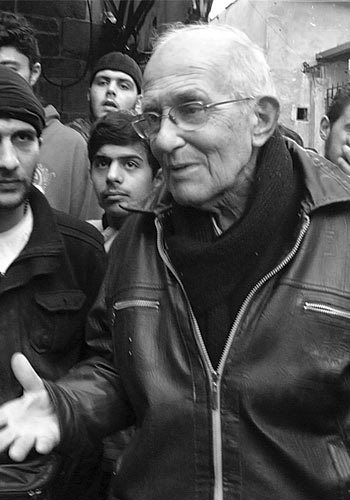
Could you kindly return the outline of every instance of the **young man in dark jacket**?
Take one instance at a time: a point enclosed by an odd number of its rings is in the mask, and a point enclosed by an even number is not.
[[[327,500],[349,499],[350,473],[350,178],[327,160],[283,138],[277,129],[279,107],[264,54],[238,29],[212,24],[189,26],[166,33],[156,46],[144,73],[143,114],[133,122],[140,135],[147,138],[163,170],[167,191],[158,193],[151,206],[128,218],[112,247],[105,281],[90,317],[89,339],[97,355],[74,369],[58,384],[40,380],[20,354],[13,358],[13,368],[25,389],[24,397],[0,408],[0,449],[8,447],[12,457],[20,461],[32,446],[45,453],[57,445],[68,448],[134,422],[138,430],[118,463],[114,485],[116,497],[122,500]],[[36,418],[40,421],[40,430],[33,427]]]
[[[0,398],[1,404],[21,393],[21,388],[10,372],[10,358],[18,350],[26,354],[41,375],[50,380],[55,380],[66,374],[70,368],[87,355],[84,332],[84,326],[87,313],[95,299],[105,270],[105,256],[102,239],[99,233],[89,225],[65,214],[51,209],[44,195],[32,185],[33,175],[39,158],[41,135],[45,122],[44,110],[25,80],[12,70],[0,65],[0,345]],[[46,482],[51,482],[50,491],[55,493],[57,499],[95,499],[98,486],[100,445],[92,455],[82,454],[80,449],[65,458],[53,456],[48,459],[33,456],[20,467],[13,463],[5,452],[0,455],[0,498],[9,498],[17,492],[16,498],[25,498],[35,491],[39,499],[46,489]]]

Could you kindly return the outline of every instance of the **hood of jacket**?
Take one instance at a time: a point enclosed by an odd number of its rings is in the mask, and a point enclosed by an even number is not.
[[[54,106],[50,104],[51,105],[46,106],[44,110],[45,112],[45,122],[46,126],[49,126],[52,121],[56,120],[60,120],[60,115]]]

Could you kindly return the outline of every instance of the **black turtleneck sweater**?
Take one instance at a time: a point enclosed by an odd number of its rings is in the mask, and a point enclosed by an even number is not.
[[[234,319],[248,294],[255,284],[281,260],[295,230],[301,197],[298,176],[294,170],[291,158],[280,134],[276,132],[261,150],[258,156],[256,171],[249,204],[242,218],[219,237],[215,236],[211,214],[191,208],[179,206],[175,204],[166,228],[165,235],[170,258],[180,276],[199,325],[204,342],[213,366],[217,366]]]

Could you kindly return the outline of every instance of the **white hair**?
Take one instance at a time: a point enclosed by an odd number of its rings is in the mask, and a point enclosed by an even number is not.
[[[208,24],[192,24],[186,25],[179,23],[172,25],[154,41],[152,56],[156,54],[160,48],[164,47],[167,43],[182,34],[189,33],[194,33],[205,34],[207,38],[212,38],[215,44],[215,39],[225,43],[218,44],[218,58],[221,54],[226,42],[227,71],[227,78],[221,84],[226,91],[234,98],[241,98],[249,96],[256,97],[267,95],[274,96],[276,95],[275,87],[272,78],[270,69],[262,50],[248,38],[246,34],[238,29],[228,25]]]

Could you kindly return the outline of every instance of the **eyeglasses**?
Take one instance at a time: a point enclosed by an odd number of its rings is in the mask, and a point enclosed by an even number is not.
[[[200,101],[193,101],[174,106],[169,110],[167,114],[160,114],[156,112],[146,112],[140,115],[133,120],[132,125],[139,137],[146,140],[153,139],[159,132],[161,125],[162,118],[169,117],[170,121],[178,126],[182,131],[194,131],[202,127],[208,121],[208,111],[215,107],[227,104],[250,100],[254,97],[245,97],[247,98],[235,99],[206,104]]]

